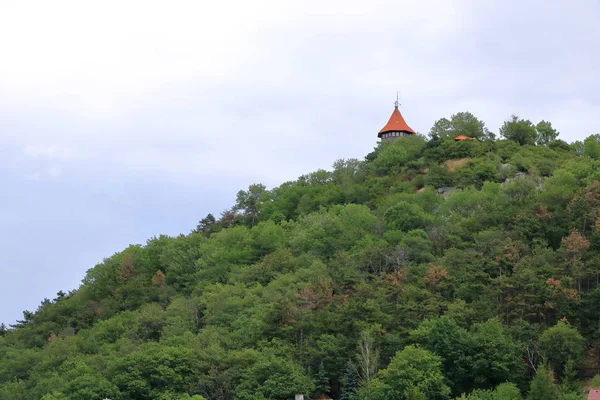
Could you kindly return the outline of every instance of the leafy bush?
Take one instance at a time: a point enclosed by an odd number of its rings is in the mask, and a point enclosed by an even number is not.
[[[497,169],[497,163],[480,158],[471,160],[464,166],[458,169],[455,173],[454,179],[456,186],[464,188],[465,187],[472,186],[481,187],[485,181],[489,181],[493,182],[498,181],[499,175]]]

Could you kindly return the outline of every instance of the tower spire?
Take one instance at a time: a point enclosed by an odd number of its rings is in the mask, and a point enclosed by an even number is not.
[[[393,140],[399,137],[414,135],[415,133],[407,124],[404,119],[399,110],[400,102],[400,94],[397,90],[396,101],[394,102],[395,108],[387,124],[382,128],[377,136],[383,140]]]

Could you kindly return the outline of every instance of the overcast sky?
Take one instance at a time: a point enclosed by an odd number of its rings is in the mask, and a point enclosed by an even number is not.
[[[87,269],[131,243],[143,243],[152,235],[188,233],[207,212],[217,213],[232,205],[237,191],[259,181],[271,187],[320,168],[328,168],[338,158],[361,158],[375,147],[377,133],[392,113],[396,90],[401,90],[402,114],[413,129],[426,134],[435,120],[460,111],[473,111],[494,133],[512,113],[536,122],[549,119],[569,143],[600,131],[600,23],[600,4],[597,0],[459,1],[252,0],[208,1],[62,1],[0,0],[0,217],[3,225],[0,231],[0,322],[13,323],[25,309],[34,310],[43,298],[78,287]]]

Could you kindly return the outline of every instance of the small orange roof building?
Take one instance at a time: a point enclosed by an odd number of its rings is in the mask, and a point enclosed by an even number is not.
[[[475,140],[475,138],[466,136],[464,135],[460,135],[456,137],[455,136],[455,141],[474,140]]]
[[[600,389],[596,388],[593,388],[589,390],[587,400],[600,400]]]
[[[398,100],[396,100],[394,110],[389,120],[385,126],[379,131],[378,136],[380,138],[387,141],[396,139],[399,137],[414,135],[415,133],[413,129],[409,127],[403,117],[398,108],[399,104]]]

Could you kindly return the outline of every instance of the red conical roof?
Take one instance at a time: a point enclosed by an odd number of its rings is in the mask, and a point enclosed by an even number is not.
[[[388,122],[379,132],[378,137],[382,137],[380,136],[384,133],[391,132],[407,132],[412,134],[416,133],[407,125],[399,110],[396,106]]]

